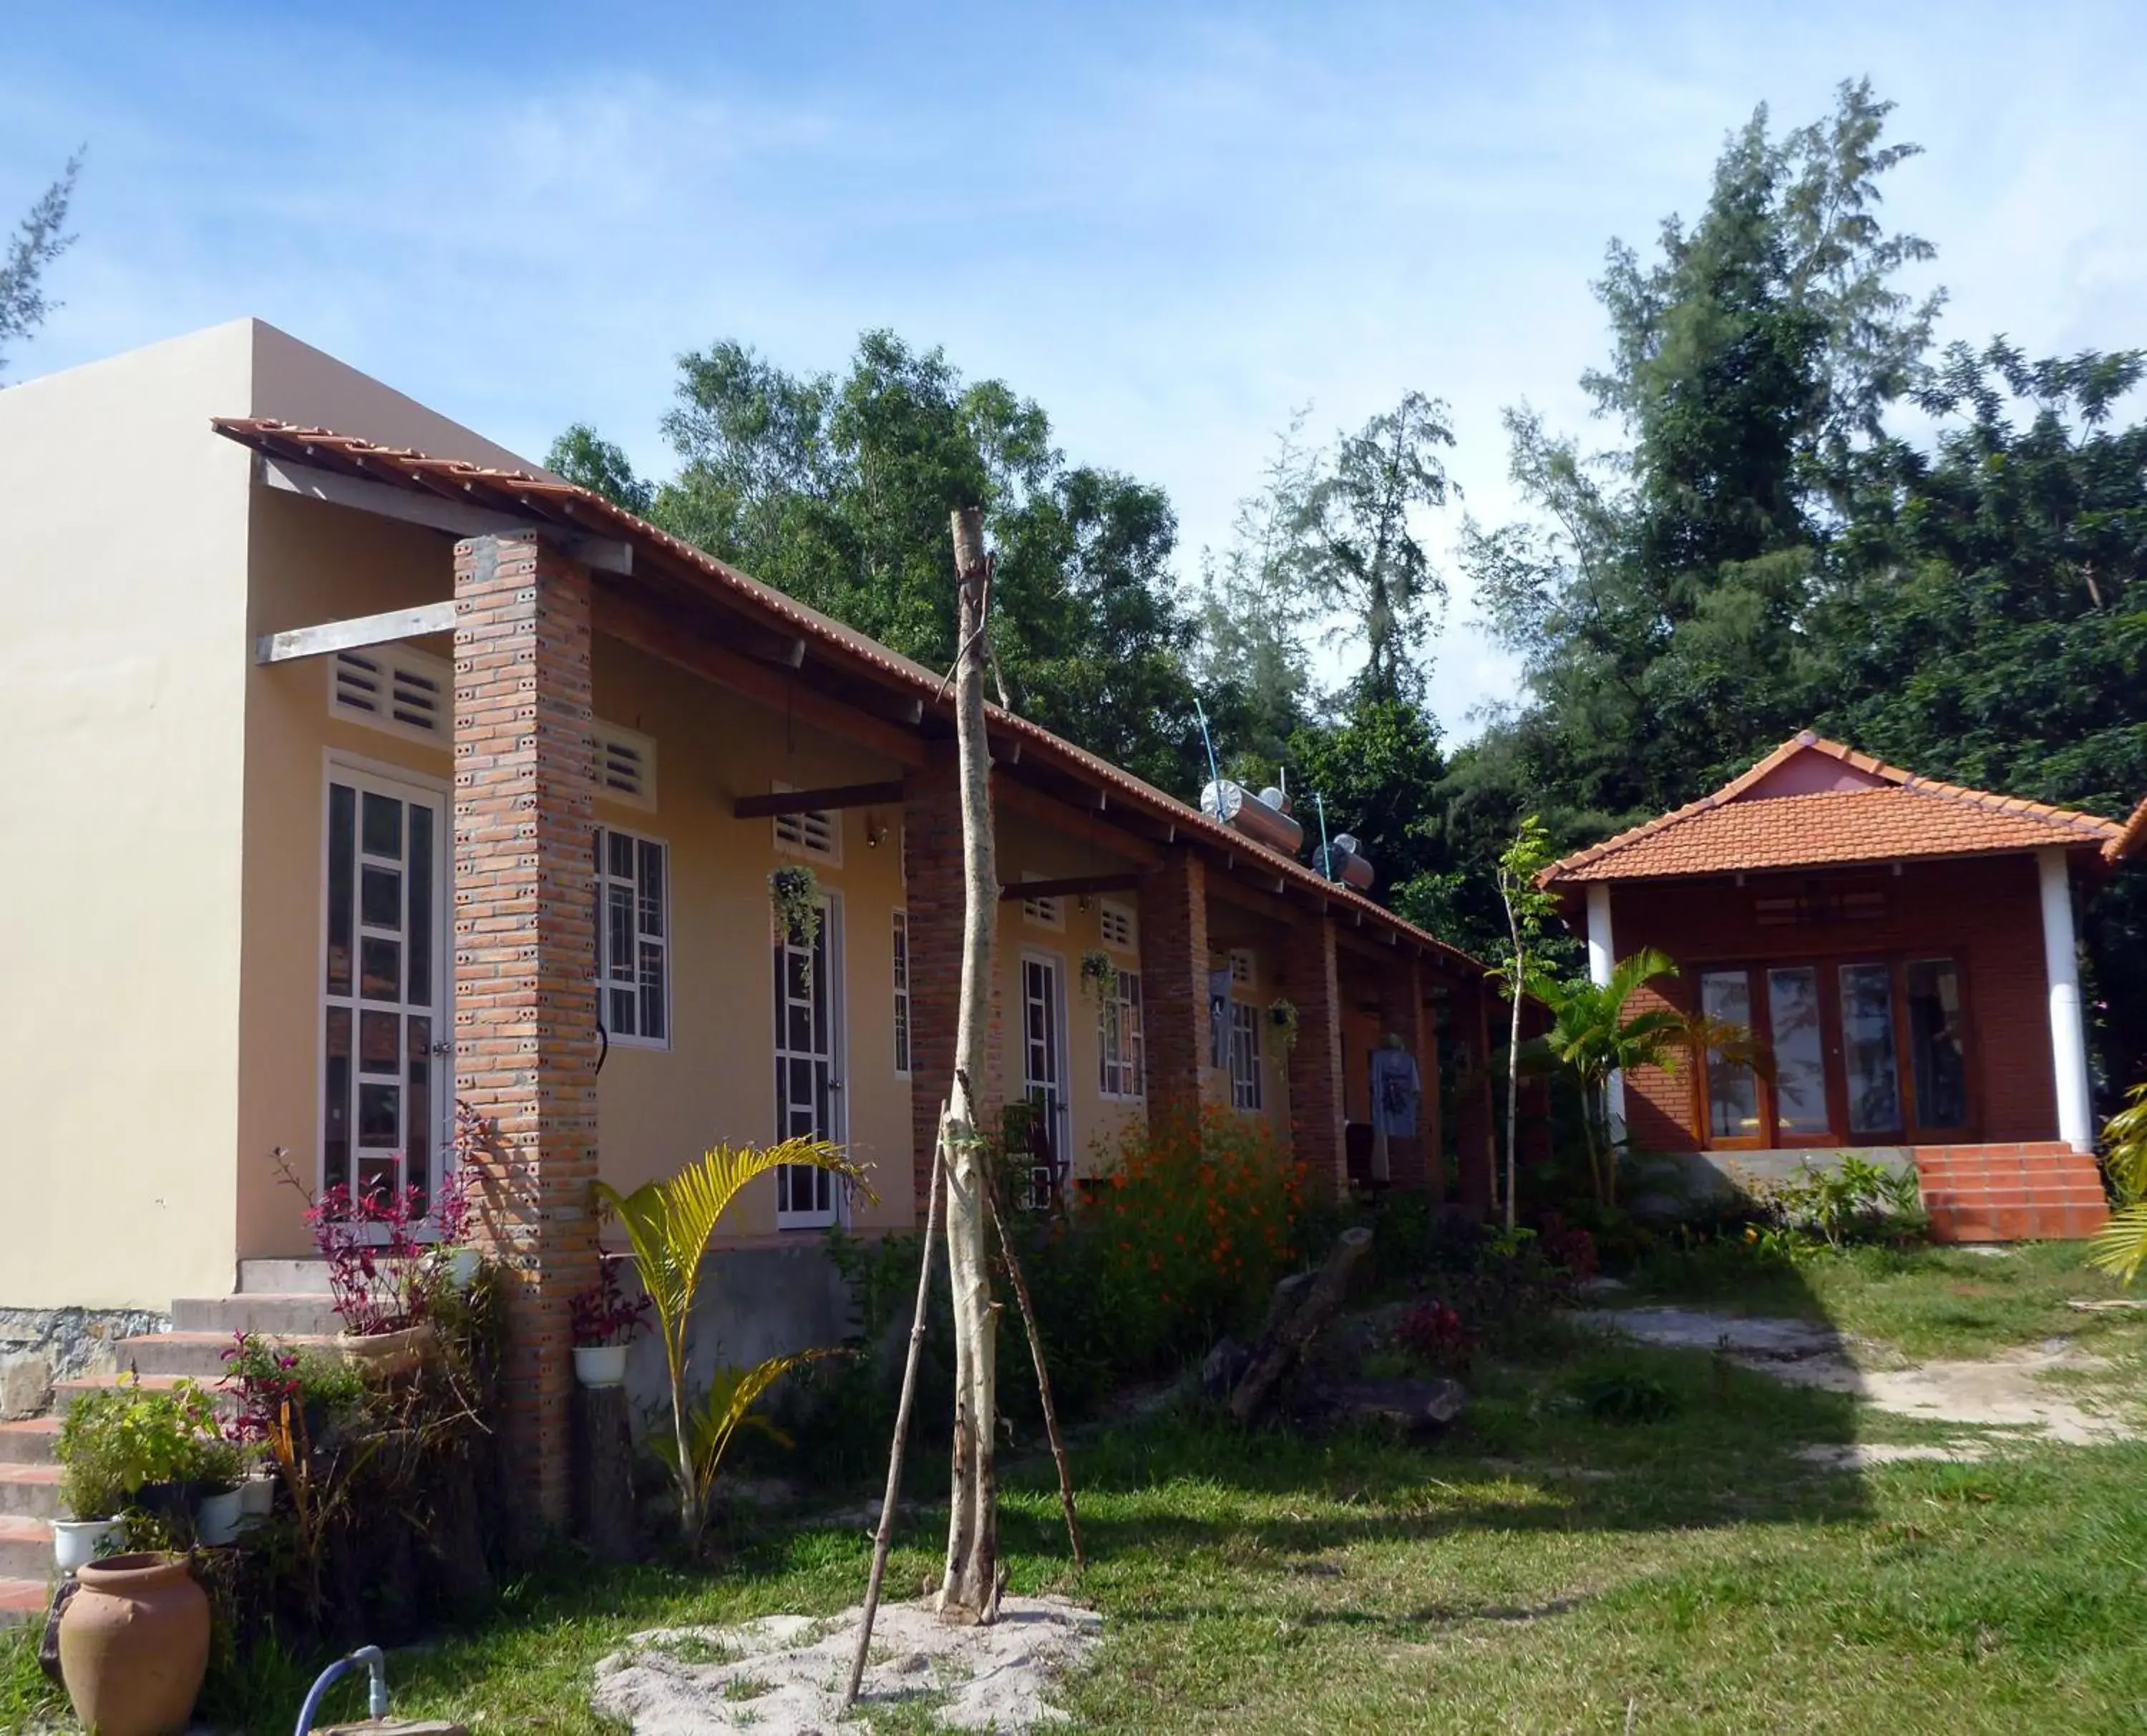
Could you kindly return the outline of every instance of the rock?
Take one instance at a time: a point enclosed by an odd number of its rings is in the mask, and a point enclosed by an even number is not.
[[[44,1355],[32,1353],[7,1358],[4,1367],[0,1367],[0,1421],[18,1419],[40,1414],[45,1410],[51,1394],[52,1363]]]
[[[1666,1223],[1682,1220],[1690,1213],[1690,1203],[1683,1197],[1659,1192],[1643,1193],[1632,1199],[1626,1208],[1629,1217],[1641,1223]]]
[[[1409,1433],[1430,1433],[1447,1428],[1467,1413],[1470,1401],[1467,1390],[1457,1381],[1441,1378],[1425,1380],[1356,1380],[1320,1383],[1307,1390],[1301,1409],[1328,1418],[1384,1422],[1396,1424]]]
[[[1609,1276],[1599,1276],[1584,1281],[1574,1287],[1576,1293],[1585,1296],[1594,1296],[1614,1294],[1626,1290],[1629,1288],[1624,1281]]]
[[[1251,1351],[1227,1335],[1215,1344],[1203,1362],[1200,1374],[1202,1393],[1212,1398],[1226,1398],[1236,1386],[1251,1361]]]

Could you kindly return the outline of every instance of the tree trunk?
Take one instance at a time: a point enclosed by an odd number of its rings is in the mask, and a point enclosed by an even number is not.
[[[1509,1232],[1516,1227],[1517,1217],[1518,1063],[1522,1020],[1522,982],[1525,975],[1525,961],[1516,929],[1514,977],[1509,985],[1511,1008],[1507,1078],[1505,1226]]]
[[[945,1128],[948,1240],[955,1347],[955,1406],[948,1550],[938,1608],[944,1620],[982,1623],[995,1618],[998,1598],[994,1466],[996,1313],[991,1293],[987,1234],[986,1153],[977,1108],[985,1079],[993,933],[999,903],[991,811],[983,679],[990,565],[984,553],[981,510],[966,508],[953,514],[953,538],[958,582],[958,651],[953,678],[963,838],[964,920],[955,1063]]]
[[[1253,1422],[1271,1393],[1340,1306],[1354,1268],[1371,1247],[1374,1232],[1359,1225],[1342,1233],[1319,1272],[1272,1338],[1259,1347],[1252,1364],[1231,1396],[1229,1406],[1234,1419],[1241,1424]]]

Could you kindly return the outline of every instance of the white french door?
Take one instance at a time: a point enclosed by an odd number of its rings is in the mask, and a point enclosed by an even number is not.
[[[840,1145],[848,1138],[843,1073],[842,907],[838,896],[827,893],[821,897],[819,930],[808,945],[790,938],[779,938],[774,948],[777,1138],[817,1138]],[[777,1170],[777,1215],[778,1228],[826,1227],[839,1222],[845,1198],[838,1178],[822,1168],[786,1164]]]
[[[418,785],[335,764],[328,773],[325,833],[320,1186],[388,1195],[414,1185],[428,1202],[440,1178],[453,1105],[445,881],[451,850],[444,797]]]
[[[1064,970],[1061,961],[1048,953],[1025,953],[1021,960],[1023,1027],[1023,1090],[1033,1117],[1031,1136],[1030,1206],[1040,1207],[1049,1203],[1067,1173],[1070,1132],[1066,1080]]]

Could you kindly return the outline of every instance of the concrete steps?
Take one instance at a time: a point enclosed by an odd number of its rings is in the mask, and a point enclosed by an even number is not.
[[[56,1446],[59,1427],[59,1417],[49,1414],[0,1424],[0,1464],[43,1465],[56,1463]]]
[[[121,1368],[133,1370],[145,1378],[154,1375],[190,1376],[205,1386],[221,1380],[226,1373],[224,1353],[235,1343],[233,1333],[225,1330],[174,1330],[171,1332],[139,1335],[120,1340],[114,1348]],[[279,1345],[324,1348],[333,1345],[333,1333],[264,1333]]]
[[[0,1515],[48,1519],[58,1517],[62,1471],[58,1465],[0,1464]]]
[[[0,1515],[0,1585],[33,1583],[42,1591],[54,1578],[51,1528],[48,1521],[23,1516]]]
[[[325,1292],[243,1292],[229,1297],[177,1299],[172,1306],[173,1331],[218,1334],[225,1346],[239,1331],[273,1336],[333,1335],[343,1325]]]

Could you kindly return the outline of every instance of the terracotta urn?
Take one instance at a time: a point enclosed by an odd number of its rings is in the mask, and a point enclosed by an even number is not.
[[[416,1325],[383,1333],[366,1335],[340,1333],[335,1342],[343,1358],[368,1379],[385,1380],[433,1360],[438,1349],[438,1338],[430,1322],[422,1322]]]
[[[63,1678],[75,1713],[84,1728],[99,1736],[174,1736],[186,1729],[208,1661],[211,1625],[208,1597],[191,1576],[184,1556],[134,1553],[90,1563],[78,1571],[78,1590],[63,1610],[58,1643]]]

